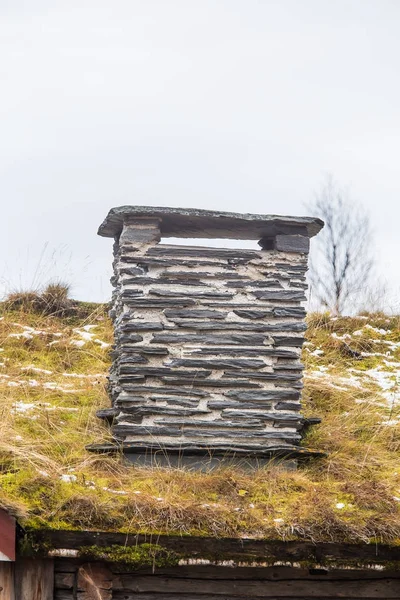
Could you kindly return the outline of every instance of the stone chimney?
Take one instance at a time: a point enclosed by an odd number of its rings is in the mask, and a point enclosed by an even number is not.
[[[109,382],[112,409],[100,411],[99,416],[110,419],[115,445],[92,448],[105,451],[120,447],[135,464],[158,464],[203,466],[242,460],[261,465],[272,457],[297,459],[312,453],[299,446],[303,429],[309,423],[301,415],[302,366],[300,356],[305,327],[306,272],[310,238],[322,228],[323,222],[316,218],[242,214],[192,209],[127,206],[112,209],[99,230],[99,235],[114,238],[114,288],[111,313],[115,329],[115,344]],[[161,237],[259,240],[260,250],[254,250],[159,244]]]

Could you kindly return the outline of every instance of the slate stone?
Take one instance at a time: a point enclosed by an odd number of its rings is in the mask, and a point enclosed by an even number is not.
[[[250,310],[234,310],[233,312],[238,316],[242,318],[251,319],[261,319],[272,316],[273,312],[270,310],[266,310],[262,311],[254,310],[248,309]]]
[[[134,298],[130,299],[122,298],[124,304],[131,307],[144,308],[165,308],[177,306],[181,307],[184,306],[192,306],[196,304],[195,300],[191,298],[185,298],[180,296],[176,298],[155,298],[143,297],[139,299]]]
[[[127,333],[137,331],[161,331],[165,328],[161,323],[151,322],[129,321],[120,327],[122,332]]]
[[[132,352],[147,356],[147,355],[152,356],[152,355],[159,356],[157,355],[164,356],[169,354],[168,348],[163,347],[159,347],[153,346],[155,347],[143,346],[131,346],[130,348],[125,345],[121,345],[121,349],[124,353],[128,353]]]
[[[262,346],[265,340],[269,339],[262,335],[248,335],[236,334],[220,335],[206,334],[164,333],[162,334],[155,334],[150,343],[181,344],[188,342],[189,343],[193,343],[211,345],[222,345],[220,344],[233,345]]]
[[[167,402],[169,405],[193,408],[198,406],[199,398],[189,399],[191,398],[185,398],[170,396],[150,396],[150,400],[158,400]]]
[[[255,357],[262,356],[273,357],[277,356],[276,351],[271,347],[255,347],[250,349],[241,347],[237,349],[235,345],[230,347],[219,347],[203,348],[195,349],[187,354],[189,356],[196,356],[213,355],[217,356],[226,355],[232,356],[236,358],[239,357],[251,356]]]
[[[225,399],[227,400],[208,400],[208,407],[213,410],[236,409],[243,409],[244,405],[247,409],[260,409],[264,410],[267,409],[271,409],[273,405],[273,401],[250,401],[252,402],[246,401],[245,405],[241,402],[232,400]]]
[[[275,409],[279,411],[282,410],[290,410],[297,411],[301,410],[301,403],[297,402],[279,402],[275,405]]]
[[[163,367],[132,367],[128,365],[121,365],[119,369],[120,374],[127,375],[135,375],[157,377],[162,377],[169,374],[171,377],[190,378],[194,377],[199,378],[206,378],[211,374],[211,370],[202,370],[186,371]]]
[[[250,260],[259,259],[261,256],[261,252],[249,250],[229,249],[222,248],[193,246],[170,246],[159,244],[147,250],[147,256],[184,257],[201,257],[223,259],[243,259]]]
[[[120,282],[121,286],[121,296],[120,294],[121,299],[127,299],[141,297],[143,296],[143,290],[139,288],[129,288],[124,286],[123,282]]]
[[[258,288],[282,288],[282,284],[277,280],[269,280],[265,281],[253,280],[247,281],[228,281],[226,284],[227,287],[231,287],[236,289],[247,288],[257,287]]]
[[[268,372],[252,371],[241,371],[239,376],[243,377],[254,378],[267,381],[273,381],[277,385],[286,384],[291,385],[292,381],[297,381],[301,376],[300,374],[294,375],[284,375],[273,373]],[[223,375],[224,378],[230,378],[237,377],[238,374],[237,371],[225,371]]]
[[[267,290],[257,290],[250,292],[260,300],[274,300],[291,301],[295,300],[300,301],[306,300],[305,294],[301,291],[295,290],[283,290],[279,291]]]
[[[218,292],[214,291],[193,291],[183,292],[164,289],[150,289],[148,294],[166,298],[170,298],[183,297],[189,296],[192,298],[206,298],[219,299],[223,298],[230,299],[234,296],[229,293]]]
[[[146,275],[147,270],[142,267],[130,267],[124,266],[120,268],[119,269],[119,274],[122,275],[129,275],[133,277],[137,277],[136,276],[140,277]]]
[[[300,393],[292,390],[288,391],[281,390],[275,389],[277,390],[272,390],[242,391],[232,390],[224,393],[225,396],[231,398],[241,401],[276,400],[296,400],[300,397]]]
[[[259,384],[251,382],[247,380],[236,380],[208,379],[198,379],[194,378],[190,381],[190,385],[194,386],[211,387],[222,388],[227,387],[232,388],[258,388],[262,387]],[[188,385],[188,378],[179,378],[171,376],[166,376],[162,378],[162,382],[168,383],[174,385]]]
[[[130,353],[128,354],[124,353],[120,353],[119,358],[119,364],[136,364],[140,363],[144,364],[150,362],[145,357],[137,353]]]
[[[139,405],[137,406],[127,407],[123,409],[123,413],[131,415],[138,415],[142,416],[153,415],[165,415],[178,416],[182,417],[192,415],[201,415],[208,414],[212,411],[206,409],[190,408],[174,408],[166,406],[159,406]],[[121,420],[125,420],[122,414],[121,416]]]
[[[305,368],[303,364],[301,363],[294,363],[280,362],[280,360],[278,357],[278,361],[274,366],[274,370],[277,371],[301,371]]]
[[[188,209],[164,207],[140,206],[122,206],[111,209],[99,229],[98,234],[107,237],[115,237],[121,232],[124,220],[128,218],[159,218],[161,235],[165,237],[212,238],[257,239],[279,234],[297,234],[299,230],[303,233],[305,228],[308,236],[316,235],[323,226],[323,221],[317,218],[268,215],[241,214],[200,209]]]
[[[276,250],[291,253],[303,253],[307,254],[309,251],[310,241],[308,236],[300,235],[284,235],[280,234],[275,237],[275,246]]]
[[[241,369],[245,368],[258,369],[267,366],[263,360],[239,359],[228,359],[220,360],[212,358],[209,358],[204,360],[198,359],[172,359],[169,364],[169,366],[176,367],[193,367],[215,369],[223,369],[228,368]]]
[[[174,286],[178,285],[183,286],[205,287],[209,284],[198,281],[200,280],[195,280],[187,279],[187,280],[172,278],[171,279],[164,277],[136,277],[129,279],[123,279],[122,281],[123,285],[169,285]]]
[[[203,390],[197,390],[189,388],[185,389],[181,387],[177,388],[170,387],[170,388],[163,386],[162,387],[143,385],[137,386],[133,384],[127,384],[123,386],[124,391],[131,393],[139,393],[139,394],[147,392],[154,395],[176,394],[180,396],[195,396],[201,398],[209,397],[211,395],[209,393]]]
[[[301,441],[301,435],[295,432],[269,431],[257,431],[253,427],[251,431],[242,431],[237,428],[234,431],[230,430],[213,430],[201,429],[201,430],[185,428],[183,432],[186,437],[200,437],[205,438],[212,437],[242,439],[240,438],[255,439],[261,439],[265,440],[272,439],[279,439],[291,441]]]
[[[228,313],[212,310],[195,310],[191,309],[187,310],[180,310],[168,309],[163,311],[167,318],[171,320],[178,319],[198,319],[196,318],[205,319],[225,319]]]
[[[123,338],[123,342],[124,341],[131,343],[143,342],[143,338],[141,335],[137,334],[128,334],[130,335],[120,336],[119,339]]]
[[[262,427],[263,425],[262,421],[253,419],[239,425],[238,422],[232,422],[220,419],[212,421],[208,420],[190,419],[176,419],[172,420],[162,419],[155,419],[154,423],[158,425],[165,425],[185,427],[203,427],[207,429],[224,428],[248,429],[253,430],[258,427]],[[182,433],[187,433],[186,428]]]
[[[116,438],[121,438],[127,436],[138,436],[143,437],[152,436],[150,437],[164,436],[168,437],[169,436],[177,437],[182,435],[182,431],[178,428],[174,428],[166,426],[158,427],[152,426],[130,425],[124,425],[114,425],[112,429],[113,433]]]
[[[234,267],[227,262],[223,262],[219,260],[212,261],[208,260],[200,260],[202,261],[187,259],[183,257],[176,259],[168,258],[170,259],[151,257],[130,256],[122,255],[120,259],[121,262],[134,263],[138,266],[170,267],[179,267],[198,268],[200,264],[203,266],[208,266],[226,268],[233,271]]]
[[[278,269],[278,270],[282,270],[287,272],[290,271],[298,273],[305,273],[308,269],[307,259],[306,258],[300,262],[291,262],[275,263],[274,267]]]
[[[304,282],[292,281],[291,279],[290,283],[290,287],[293,288],[300,288],[304,290],[307,290],[308,288],[308,284]]]
[[[265,412],[261,413],[257,411],[250,411],[252,410],[245,411],[224,409],[222,412],[222,417],[226,417],[231,420],[235,418],[240,419],[252,418],[256,418],[263,421],[281,421],[281,420],[293,422],[297,422],[302,419],[300,415],[286,414],[269,413]]]
[[[275,336],[274,334],[273,338],[275,347],[276,346],[286,346],[301,348],[304,342],[304,337],[297,337],[279,336]]]
[[[231,279],[238,280],[250,280],[249,276],[240,275],[237,273],[232,273],[223,271],[217,272],[210,272],[196,271],[190,270],[192,271],[165,271],[161,273],[161,277],[170,277],[181,280],[193,279],[197,281],[208,278],[217,279],[227,280]],[[203,262],[200,264],[203,265]]]
[[[306,329],[305,323],[301,322],[277,323],[264,324],[264,323],[223,322],[209,320],[208,322],[185,321],[185,323],[178,323],[178,327],[184,327],[189,329],[202,330],[229,330],[263,332],[272,332],[276,331],[280,332],[289,331],[293,332],[302,331]]]

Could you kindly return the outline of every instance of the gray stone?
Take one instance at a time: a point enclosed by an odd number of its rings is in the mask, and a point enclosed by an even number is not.
[[[244,369],[246,368],[257,369],[267,366],[263,360],[239,359],[228,359],[220,360],[212,358],[202,360],[200,359],[172,359],[168,364],[168,366],[177,367],[194,367],[214,369],[227,369],[225,368]]]
[[[229,330],[262,332],[287,331],[295,332],[302,331],[306,329],[305,323],[301,322],[277,323],[270,324],[256,323],[230,322],[220,322],[211,320],[207,322],[185,321],[185,323],[178,323],[178,327],[184,327],[189,329],[202,330]]]
[[[279,411],[282,410],[288,410],[299,411],[301,408],[301,404],[298,402],[279,402],[275,405],[275,409]]]
[[[277,235],[275,238],[275,246],[276,250],[291,253],[308,253],[310,245],[309,237],[302,235]]]
[[[162,237],[215,238],[255,239],[256,240],[273,235],[282,234],[297,233],[299,227],[305,227],[309,236],[316,235],[323,226],[323,221],[317,218],[267,215],[242,214],[198,209],[189,209],[145,206],[123,206],[112,208],[97,232],[100,236],[114,237],[122,231],[124,220],[134,217],[148,217],[161,219],[160,228]]]
[[[125,345],[121,345],[121,350],[125,353],[130,352],[151,356],[153,355],[158,356],[158,355],[163,356],[168,355],[169,353],[168,349],[164,347],[160,347],[152,346],[153,347],[145,346],[132,346],[129,348]]]
[[[261,347],[247,348],[233,346],[229,347],[217,347],[193,349],[187,356],[197,356],[212,355],[216,356],[227,355],[235,357],[252,356],[256,357],[261,356],[275,357],[281,355],[279,349],[277,354],[275,349],[271,347]],[[282,351],[285,352],[291,352],[289,351]]]
[[[148,377],[148,376],[155,377],[162,377],[166,375],[173,377],[186,378],[190,378],[194,377],[199,378],[206,378],[211,374],[211,370],[204,370],[186,371],[163,367],[132,367],[128,365],[120,365],[119,371],[121,375],[136,375]]]
[[[251,319],[261,319],[272,316],[273,312],[270,310],[258,311],[260,310],[253,310],[249,309],[251,310],[234,310],[233,312],[238,316],[242,318]]]
[[[191,388],[185,389],[181,387],[177,388],[169,387],[162,386],[162,387],[143,385],[138,386],[131,384],[127,384],[123,386],[124,391],[131,393],[149,393],[155,395],[176,394],[180,396],[195,396],[199,398],[204,398],[210,396],[209,392],[202,390],[196,390]]]
[[[155,334],[150,343],[180,344],[187,343],[193,343],[211,345],[219,345],[223,344],[230,345],[241,345],[254,346],[252,345],[262,346],[267,337],[260,335],[243,335],[239,334],[219,335],[206,334],[164,333],[162,334]]]
[[[175,286],[177,285],[182,286],[199,287],[209,285],[195,280],[187,279],[188,280],[162,278],[160,277],[156,278],[146,277],[135,277],[131,278],[126,278],[122,280],[123,286],[132,285],[168,285]]]
[[[150,289],[149,294],[162,297],[169,298],[183,298],[187,296],[194,298],[204,298],[219,299],[223,298],[230,299],[234,296],[230,293],[226,293],[213,291],[187,291],[189,292],[181,291],[183,292],[165,289],[161,290],[157,289]]]
[[[189,382],[188,378],[179,378],[171,376],[166,376],[162,378],[162,382],[168,383],[174,385],[186,385],[190,383],[193,386],[212,387],[221,388],[225,387],[234,388],[258,388],[262,387],[259,384],[251,382],[247,380],[236,380],[208,379],[198,379],[194,378]]]
[[[226,420],[218,419],[213,421],[207,420],[194,419],[188,418],[190,419],[175,419],[171,420],[163,419],[155,419],[154,422],[158,425],[164,425],[187,427],[203,427],[208,429],[221,428],[232,428],[249,429],[253,430],[255,428],[263,426],[263,423],[259,420],[249,420],[238,425],[238,422],[231,422]]]
[[[174,428],[165,426],[159,427],[149,426],[145,426],[130,424],[128,425],[114,425],[112,429],[114,434],[117,439],[128,436],[136,436],[145,437],[150,436],[154,438],[158,436],[173,436],[175,437],[183,435],[179,428]]]
[[[253,371],[241,371],[239,376],[244,377],[260,379],[267,381],[273,381],[277,385],[286,384],[290,385],[293,381],[297,381],[301,376],[300,374],[292,375],[294,374],[285,375],[267,372]],[[228,378],[237,377],[238,374],[237,371],[225,371],[223,377]]]
[[[304,342],[304,337],[297,337],[279,336],[273,335],[273,338],[275,346],[286,346],[301,348]]]
[[[201,431],[194,429],[185,428],[183,432],[186,437],[200,437],[204,438],[215,437],[241,439],[239,438],[256,439],[280,439],[294,441],[301,441],[301,436],[297,432],[267,431],[258,431],[251,427],[251,431],[242,431],[235,427],[235,431],[229,430],[212,430],[202,429]]]
[[[172,408],[168,406],[146,405],[139,405],[126,408],[124,408],[123,413],[133,415],[147,416],[148,415],[164,415],[179,416],[181,417],[191,415],[200,415],[209,414],[210,410],[205,409],[191,408]],[[124,414],[119,417],[124,421]]]
[[[252,280],[247,281],[228,281],[225,286],[238,289],[241,288],[251,288],[255,287],[260,288],[282,288],[282,284],[277,280],[268,280],[264,281]]]
[[[225,396],[231,398],[241,401],[274,400],[296,400],[300,397],[300,393],[297,391],[285,391],[276,389],[274,390],[241,391],[233,390],[224,393]]]
[[[184,257],[201,257],[221,259],[233,259],[256,260],[261,258],[261,252],[257,251],[223,248],[192,246],[164,245],[160,244],[150,248],[147,252],[148,256]]]
[[[135,364],[140,363],[144,364],[149,362],[148,359],[141,355],[137,353],[131,352],[133,353],[127,353],[123,352],[125,353],[120,353],[119,360],[119,364]]]
[[[187,310],[180,310],[168,309],[163,311],[168,319],[172,320],[177,319],[198,319],[196,318],[205,319],[225,319],[228,313],[214,310],[206,310],[208,309],[200,310],[189,309]]]
[[[144,297],[139,299],[133,298],[131,299],[122,297],[123,302],[127,305],[132,307],[143,308],[166,308],[176,306],[192,306],[196,304],[195,300],[188,298],[183,297],[171,298],[154,298]]]
[[[120,336],[122,339],[123,337],[126,342],[133,343],[141,342],[143,341],[143,337],[141,335],[137,334],[128,334],[130,335]]]
[[[270,300],[277,301],[275,300],[290,301],[294,300],[301,301],[306,300],[306,297],[303,291],[295,290],[283,290],[279,291],[267,290],[257,290],[250,292],[260,300]]]
[[[161,323],[151,322],[130,321],[121,326],[121,332],[127,333],[137,331],[160,331],[164,329],[164,327]]]
[[[263,410],[267,409],[271,409],[273,405],[273,401],[264,401],[266,400],[258,401],[248,401],[244,404],[240,401],[230,400],[226,399],[224,400],[209,400],[207,404],[209,408],[215,410],[235,409],[242,410],[245,406],[246,410],[248,409],[259,409]]]

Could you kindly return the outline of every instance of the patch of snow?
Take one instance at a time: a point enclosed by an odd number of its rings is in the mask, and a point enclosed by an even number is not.
[[[374,327],[369,324],[366,324],[364,327],[377,333],[381,335],[386,335],[390,333],[392,333],[391,332],[387,330],[381,329]]]
[[[112,345],[101,340],[96,338],[93,341],[101,346],[101,348],[107,348],[111,346]]]
[[[313,351],[309,353],[311,354],[309,355],[316,356],[320,356],[324,354],[324,351],[318,348]]]
[[[351,339],[351,335],[347,333],[343,334],[344,335],[339,335],[335,332],[334,331],[331,335],[332,338],[343,341],[344,340],[349,340]]]
[[[76,481],[77,479],[76,475],[72,475],[64,474],[60,476],[60,480],[67,483],[71,483]]]
[[[33,403],[28,403],[21,401],[16,401],[12,406],[14,412],[19,413],[24,413],[29,411],[35,408],[37,406]]]
[[[37,373],[50,374],[48,375],[52,374],[52,371],[46,369],[42,369],[34,366],[35,365],[29,365],[21,368],[21,371],[32,371]]]
[[[73,345],[77,347],[83,347],[85,345],[85,341],[83,340],[71,340],[70,343],[70,345]]]
[[[340,502],[336,504],[336,508],[339,509],[343,509],[345,506],[345,504],[341,502]]]

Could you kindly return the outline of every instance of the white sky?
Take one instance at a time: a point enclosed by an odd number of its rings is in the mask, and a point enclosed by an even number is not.
[[[96,236],[97,227],[113,205],[136,204],[195,207],[243,212],[305,214],[304,202],[311,198],[327,171],[369,210],[376,236],[380,272],[391,284],[391,302],[396,301],[400,287],[398,224],[400,213],[399,141],[400,117],[400,0],[21,0],[0,0],[0,60],[1,96],[0,173],[3,225],[0,240],[0,292],[37,286],[55,277],[71,281],[73,296],[84,300],[108,300],[111,293],[110,281],[112,240]]]

